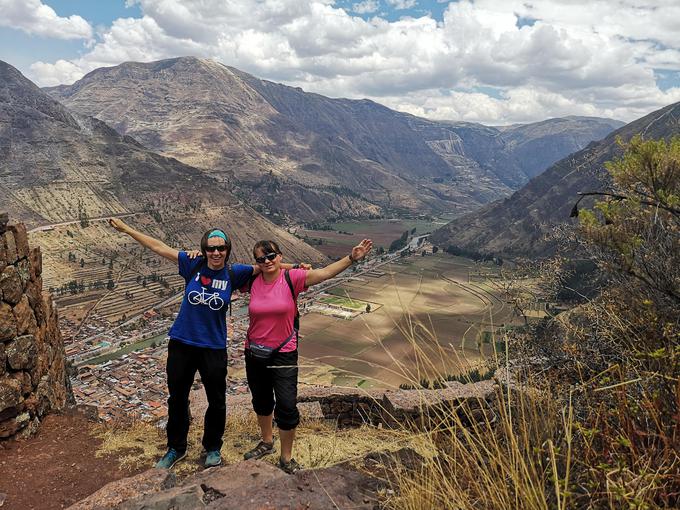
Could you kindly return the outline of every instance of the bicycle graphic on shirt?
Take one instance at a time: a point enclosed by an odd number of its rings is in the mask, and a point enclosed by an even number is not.
[[[193,291],[189,292],[187,299],[190,304],[195,305],[203,304],[209,306],[210,309],[216,311],[221,309],[224,304],[224,300],[219,297],[219,292],[215,292],[212,294],[206,292],[206,288],[202,286],[201,292],[197,291]]]

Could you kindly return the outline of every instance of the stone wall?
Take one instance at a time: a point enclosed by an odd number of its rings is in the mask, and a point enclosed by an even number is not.
[[[498,386],[497,380],[488,380],[480,382],[465,384],[450,381],[445,388],[438,389],[402,390],[386,390],[376,389],[363,391],[353,388],[331,387],[309,387],[301,389],[298,395],[298,402],[303,403],[319,402],[320,408],[320,418],[334,420],[341,427],[351,427],[366,423],[375,425],[394,426],[410,425],[418,429],[426,429],[431,427],[433,423],[440,423],[443,418],[454,420],[458,423],[468,424],[472,422],[495,421],[495,414]]]
[[[30,250],[26,229],[23,224],[8,224],[7,214],[3,212],[0,216],[0,440],[20,434],[29,435],[37,431],[41,420],[49,411],[61,409],[70,395],[70,387],[66,375],[64,345],[58,328],[57,313],[50,294],[42,291],[42,259],[39,246]]]

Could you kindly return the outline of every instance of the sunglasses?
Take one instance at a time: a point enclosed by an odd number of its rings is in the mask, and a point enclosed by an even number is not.
[[[278,254],[273,252],[259,257],[255,257],[255,261],[260,264],[265,262],[267,260],[272,261],[276,258]]]
[[[215,251],[222,252],[226,251],[227,248],[226,245],[219,245],[215,246],[206,246],[205,249],[206,252],[211,253]]]

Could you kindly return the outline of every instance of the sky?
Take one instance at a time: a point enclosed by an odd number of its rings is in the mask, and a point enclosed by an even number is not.
[[[368,98],[394,109],[436,120],[471,121],[494,126],[571,115],[600,116],[629,122],[680,99],[680,0],[199,0],[0,0],[0,59],[11,64],[40,86],[71,84],[93,69],[133,61],[146,62],[186,55],[210,58],[266,79],[332,97]]]

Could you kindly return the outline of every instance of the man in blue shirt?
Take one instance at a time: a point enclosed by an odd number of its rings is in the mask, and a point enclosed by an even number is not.
[[[169,469],[186,455],[189,426],[189,394],[196,372],[200,374],[206,393],[208,404],[204,420],[204,431],[202,444],[206,451],[205,467],[220,466],[222,441],[226,419],[227,334],[226,327],[226,315],[233,290],[242,287],[259,268],[250,265],[236,264],[228,266],[226,262],[231,252],[231,242],[227,235],[219,229],[211,229],[204,234],[201,240],[202,258],[190,258],[188,254],[170,247],[161,241],[137,231],[119,219],[108,220],[115,229],[129,235],[143,246],[161,256],[179,264],[179,273],[187,282],[179,313],[169,332],[167,371],[169,396],[168,401],[167,452],[156,464],[157,468]]]

